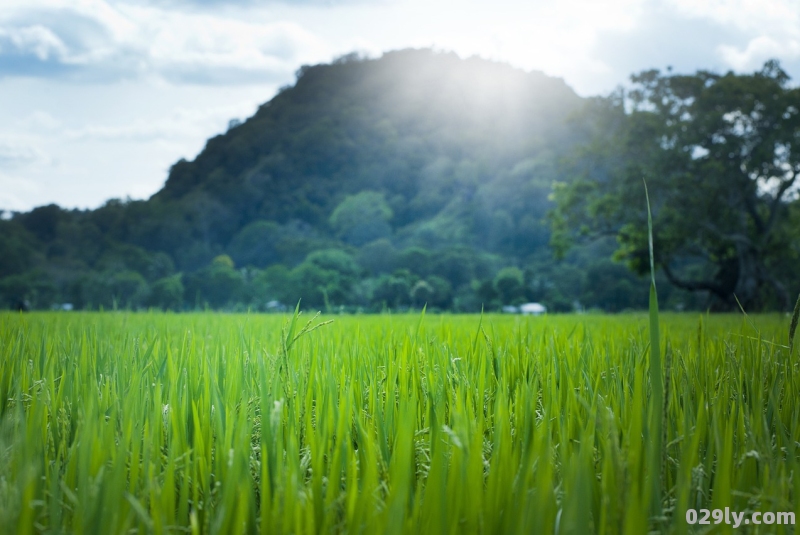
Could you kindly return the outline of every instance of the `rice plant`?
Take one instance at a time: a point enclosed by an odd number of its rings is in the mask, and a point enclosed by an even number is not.
[[[740,316],[659,315],[658,321],[669,370],[661,417],[664,437],[657,468],[653,466],[653,365],[655,352],[649,315],[524,317],[387,315],[323,317],[307,323],[303,316],[121,313],[0,314],[0,533],[546,533],[551,534],[688,533],[702,527],[686,524],[685,510],[716,507],[742,511],[799,511],[798,442],[800,438],[800,374],[787,346],[787,318],[777,315],[751,316],[758,330]],[[773,525],[755,533],[793,533],[793,526]]]

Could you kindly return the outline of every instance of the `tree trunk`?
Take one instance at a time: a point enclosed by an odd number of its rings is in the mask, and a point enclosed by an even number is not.
[[[661,263],[660,266],[671,284],[679,288],[693,292],[700,291],[708,291],[709,309],[716,312],[739,311],[739,304],[748,312],[761,310],[770,305],[773,296],[781,310],[788,310],[791,305],[789,294],[783,284],[771,274],[761,258],[756,247],[742,239],[736,246],[737,255],[720,263],[713,279],[690,280],[684,279],[672,271],[668,263]]]
[[[756,248],[752,244],[737,243],[737,256],[721,267],[715,278],[721,287],[725,288],[727,294],[721,302],[712,302],[711,308],[715,310],[738,310],[739,304],[747,312],[762,310],[768,304],[767,293],[770,287],[774,290],[776,299],[783,310],[789,306],[789,296],[784,286],[770,274]]]
[[[765,281],[763,268],[755,248],[748,244],[737,244],[738,276],[733,290],[733,294],[730,298],[734,305],[740,304],[747,311],[759,310],[763,304],[763,300],[761,297],[761,291]]]

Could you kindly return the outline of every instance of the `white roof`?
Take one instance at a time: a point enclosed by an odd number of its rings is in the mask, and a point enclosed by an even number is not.
[[[547,310],[545,306],[539,303],[526,303],[519,306],[520,311],[524,313],[543,313]]]

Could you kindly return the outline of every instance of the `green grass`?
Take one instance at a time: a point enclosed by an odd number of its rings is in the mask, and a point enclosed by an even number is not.
[[[37,313],[0,315],[0,532],[13,533],[333,533],[600,533],[693,532],[684,520],[686,508],[730,508],[736,511],[793,511],[799,515],[800,374],[797,358],[789,358],[788,317],[776,316],[713,316],[661,314],[659,319],[664,388],[658,467],[652,461],[653,428],[649,315],[541,317],[421,315],[341,317],[310,332],[320,319],[215,314]],[[793,533],[791,526],[762,526],[762,533]]]

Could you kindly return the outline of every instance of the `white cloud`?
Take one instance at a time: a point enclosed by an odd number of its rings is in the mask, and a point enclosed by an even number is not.
[[[50,59],[60,59],[67,55],[67,49],[63,42],[48,28],[38,24],[30,26],[5,29],[0,28],[0,42],[4,42],[7,48],[9,45],[21,54],[31,54],[41,61],[46,61]]]
[[[800,57],[800,42],[790,39],[782,43],[769,36],[762,35],[750,40],[744,49],[728,45],[720,45],[718,49],[719,53],[726,63],[738,71],[753,70],[758,68],[767,60],[772,58],[795,59]]]
[[[51,132],[61,128],[61,122],[56,119],[50,114],[40,110],[36,110],[17,122],[17,126],[25,130],[30,130],[38,132]]]
[[[737,29],[744,38],[744,44],[740,38],[737,43],[721,43],[716,48],[716,52],[727,66],[739,71],[752,70],[759,67],[768,59],[776,58],[786,61],[793,61],[800,58],[800,3],[795,0],[709,0],[702,2],[691,0],[669,0],[675,9],[685,17],[707,20],[717,25]]]
[[[102,0],[84,0],[73,3],[45,0],[10,9],[0,16],[0,70],[6,61],[6,74],[49,76],[68,74],[74,77],[117,79],[154,74],[170,80],[200,83],[233,83],[274,80],[292,72],[299,63],[328,59],[332,52],[325,42],[296,23],[283,21],[250,21],[215,14],[165,10],[154,7],[123,4],[114,5]],[[48,63],[52,68],[44,68],[42,63]]]
[[[761,32],[778,29],[786,32],[795,33],[800,30],[796,25],[800,17],[800,4],[794,0],[707,0],[703,1],[691,0],[668,0],[667,4],[673,6],[682,16],[706,19],[722,25],[733,26],[744,31],[750,31]]]
[[[198,132],[219,132],[230,119],[250,115],[253,111],[250,103],[219,106],[214,108],[196,109],[178,108],[168,115],[157,118],[137,119],[130,123],[113,125],[105,125],[91,124],[63,131],[65,139],[72,141],[96,140],[101,141],[132,141],[139,142],[196,140]]]
[[[44,164],[49,163],[50,159],[43,151],[36,147],[6,140],[0,139],[0,170],[5,169],[12,169],[37,164]]]
[[[166,14],[152,20],[146,30],[151,42],[146,54],[152,69],[167,78],[176,78],[206,79],[219,82],[236,82],[237,78],[274,78],[293,71],[298,63],[326,57],[328,50],[322,42],[296,24],[289,23],[255,24],[232,20],[219,20],[206,15],[191,15],[192,21],[185,20],[186,15]]]

